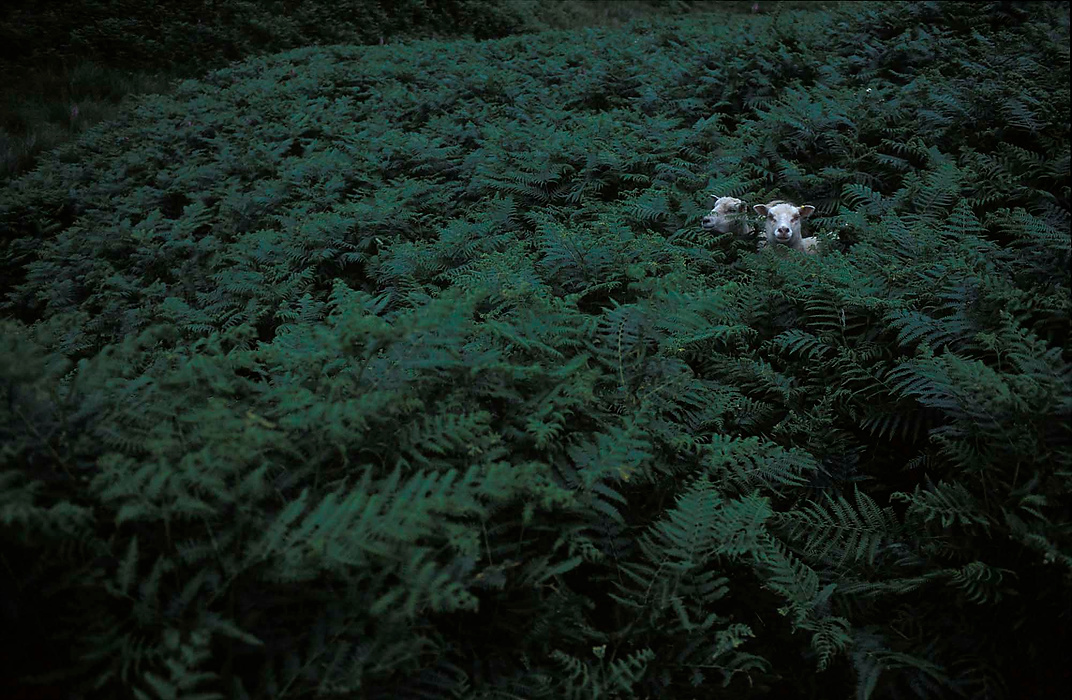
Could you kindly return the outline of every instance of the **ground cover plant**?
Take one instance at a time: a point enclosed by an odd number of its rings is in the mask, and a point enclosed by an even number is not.
[[[776,12],[786,8],[822,9],[826,2],[783,0],[755,3],[742,0],[352,0],[328,2],[281,0],[136,0],[81,0],[53,3],[36,0],[7,0],[0,8],[0,146],[0,182],[33,169],[39,155],[77,137],[100,122],[115,118],[125,96],[151,92],[168,93],[175,83],[238,60],[304,46],[328,44],[390,44],[406,39],[494,38],[546,30],[621,25],[635,18],[701,13],[722,15],[713,21],[725,21],[730,13]]]
[[[134,103],[0,190],[0,528],[7,686],[95,697],[642,698],[1003,698],[1055,696],[1069,681],[1066,659],[1072,586],[1068,4],[951,3],[872,4],[719,23],[693,18],[478,41],[311,47],[244,61]],[[812,204],[823,251],[815,257],[700,227],[711,194]]]

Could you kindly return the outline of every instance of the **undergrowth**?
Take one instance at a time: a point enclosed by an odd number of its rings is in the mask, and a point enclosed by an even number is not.
[[[0,191],[0,536],[9,688],[55,688],[84,697],[659,698],[727,697],[988,698],[1054,697],[1066,683],[1072,568],[1070,464],[1068,3],[866,3],[821,13],[777,13],[719,25],[697,17],[491,40],[313,47],[247,60],[132,103]],[[818,207],[809,224],[824,244],[817,257],[700,230],[710,193],[761,203],[777,197]]]

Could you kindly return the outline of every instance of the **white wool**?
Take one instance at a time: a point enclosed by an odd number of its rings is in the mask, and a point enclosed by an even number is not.
[[[734,233],[747,234],[752,230],[747,220],[747,214],[748,208],[746,203],[739,199],[727,196],[719,197],[715,195],[709,195],[712,202],[712,208],[709,214],[703,217],[701,224],[704,229],[721,233]]]
[[[803,220],[811,215],[815,210],[814,206],[806,205],[800,207],[784,201],[776,200],[764,205],[756,205],[753,210],[765,219],[762,245],[784,245],[808,254],[814,254],[818,252],[819,239],[814,237],[804,238],[801,233],[801,225]]]

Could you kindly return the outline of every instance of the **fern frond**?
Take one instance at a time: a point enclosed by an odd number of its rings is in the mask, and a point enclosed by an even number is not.
[[[925,523],[937,520],[943,527],[948,528],[957,525],[970,529],[980,527],[985,531],[992,527],[992,518],[988,516],[974,496],[961,484],[942,481],[935,485],[928,480],[926,490],[917,485],[912,493],[898,492],[891,494],[891,499],[908,503],[907,520],[919,518]]]
[[[840,493],[836,498],[825,494],[825,505],[810,501],[808,506],[791,511],[780,517],[789,525],[789,536],[804,542],[804,556],[818,560],[826,558],[833,552],[841,554],[837,558],[839,568],[849,561],[863,560],[872,566],[883,543],[901,534],[901,529],[892,508],[880,508],[874,500],[857,488],[854,492],[857,505],[855,509]]]

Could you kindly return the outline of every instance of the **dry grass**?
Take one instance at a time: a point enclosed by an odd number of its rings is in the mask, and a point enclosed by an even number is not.
[[[44,67],[34,70],[5,73],[0,80],[6,86],[0,101],[0,182],[33,168],[40,155],[74,138],[87,129],[116,115],[126,95],[168,91],[171,81],[169,76],[104,67],[86,60],[71,67]]]

